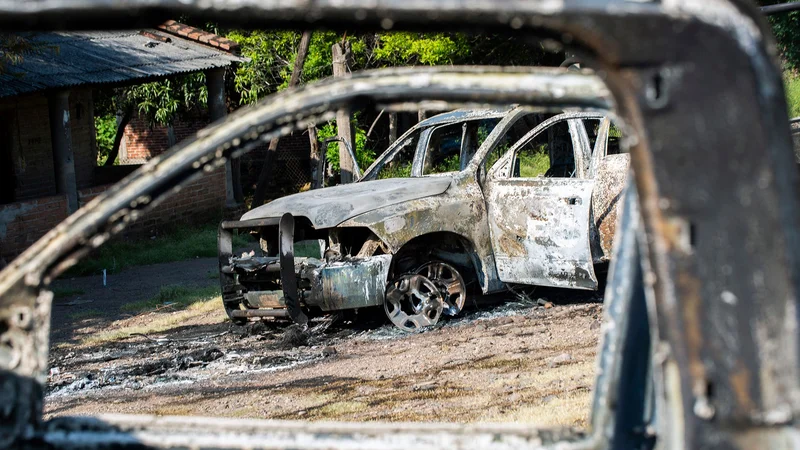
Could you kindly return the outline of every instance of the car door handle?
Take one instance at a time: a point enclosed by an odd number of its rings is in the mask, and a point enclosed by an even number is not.
[[[581,205],[582,203],[582,199],[579,197],[568,197],[564,200],[570,205]]]

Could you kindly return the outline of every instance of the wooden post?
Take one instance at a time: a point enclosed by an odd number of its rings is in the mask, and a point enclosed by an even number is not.
[[[311,185],[311,189],[317,189],[324,186],[324,180],[325,176],[323,163],[324,159],[321,154],[318,139],[316,126],[313,124],[308,127],[310,145],[310,149]]]
[[[352,129],[351,118],[351,114],[349,110],[338,110],[336,118],[338,135],[341,140],[339,143],[339,148],[341,176],[341,184],[353,183],[353,171],[354,163],[346,147],[345,142],[355,151]],[[348,60],[350,55],[350,43],[345,41],[344,43],[337,43],[332,46],[333,60],[333,77],[343,77],[347,75]]]
[[[69,91],[57,91],[48,97],[48,105],[52,148],[54,163],[56,187],[58,193],[66,194],[68,210],[70,214],[78,210],[79,204],[71,131],[70,120]]]
[[[397,118],[397,113],[389,113],[389,145],[391,145],[397,140],[398,136]]]
[[[208,101],[209,115],[212,122],[215,122],[224,118],[227,114],[227,106],[225,100],[225,68],[220,69],[213,69],[206,71],[206,81],[208,93]],[[226,206],[231,207],[236,207],[243,199],[241,184],[240,168],[238,158],[235,162],[230,159],[226,160]]]

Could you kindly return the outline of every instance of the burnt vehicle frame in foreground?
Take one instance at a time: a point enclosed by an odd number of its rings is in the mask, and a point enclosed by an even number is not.
[[[460,110],[429,118],[405,133],[372,164],[358,183],[289,195],[247,212],[239,221],[222,221],[219,232],[219,261],[223,304],[230,319],[242,325],[248,318],[287,317],[304,326],[312,313],[383,307],[392,324],[408,332],[436,324],[442,315],[456,316],[463,310],[469,291],[487,294],[505,288],[505,283],[594,290],[599,286],[594,265],[609,262],[620,196],[628,173],[628,154],[606,155],[609,141],[609,112],[576,111],[544,115],[540,109],[517,107],[500,110]],[[532,72],[552,79],[538,100],[550,104],[566,90],[592,92],[599,101],[609,95],[601,80],[591,75],[544,68]],[[262,249],[239,256],[232,251],[232,230],[258,235]],[[298,241],[320,249],[316,254],[297,257],[294,247]],[[547,157],[547,170],[530,160],[534,155]],[[595,142],[591,142],[586,126],[592,127]]]
[[[65,418],[41,422],[42,386],[46,370],[51,293],[47,287],[55,276],[176,186],[253,144],[259,135],[273,136],[299,106],[295,96],[281,95],[255,109],[235,114],[153,162],[77,213],[0,272],[0,439],[4,447],[31,448],[486,448],[799,448],[797,417],[800,407],[797,293],[799,279],[798,186],[775,47],[763,18],[750,2],[742,0],[697,1],[545,0],[536,2],[383,0],[250,2],[133,0],[113,3],[103,0],[21,2],[5,0],[0,1],[0,27],[7,30],[96,26],[100,17],[106,26],[152,25],[182,12],[236,26],[318,27],[375,29],[385,27],[503,32],[567,41],[592,66],[603,72],[616,101],[615,108],[628,127],[635,186],[626,197],[617,248],[606,294],[606,316],[590,433],[584,436],[533,430],[524,425],[333,424],[123,416],[94,419]],[[483,86],[447,79],[420,87],[417,71],[413,83],[395,78],[396,98],[415,103],[425,98],[499,104],[526,101],[525,85],[492,84],[495,75],[485,77]],[[320,84],[326,98],[308,109],[338,108],[361,99],[350,80]],[[371,97],[379,101],[389,98],[383,89]]]

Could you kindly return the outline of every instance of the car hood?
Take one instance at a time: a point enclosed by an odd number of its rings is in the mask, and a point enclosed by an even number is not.
[[[242,216],[241,221],[249,220],[280,217],[285,213],[308,218],[315,228],[330,228],[359,215],[380,208],[404,202],[441,194],[447,190],[452,181],[452,177],[435,177],[377,180],[337,186],[304,192],[280,198],[250,211]]]

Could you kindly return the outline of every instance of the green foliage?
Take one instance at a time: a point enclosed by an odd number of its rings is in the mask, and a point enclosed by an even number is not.
[[[448,157],[443,160],[432,169],[429,173],[434,174],[438,174],[452,172],[456,172],[460,171],[460,159],[458,155],[453,155]]]
[[[393,161],[384,166],[382,170],[379,173],[377,178],[380,179],[403,178],[407,178],[411,176],[412,165],[412,161]]]
[[[98,149],[97,158],[97,162],[98,166],[103,166],[112,149],[116,135],[116,131],[117,125],[116,116],[112,115],[106,115],[101,117],[95,117],[96,140]],[[114,164],[118,164],[118,160],[115,160]]]
[[[287,87],[297,53],[297,49],[302,33],[287,31],[243,31],[235,30],[228,33],[225,37],[239,43],[242,55],[251,61],[238,65],[234,80],[234,88],[241,104],[251,104],[264,97]],[[331,47],[342,39],[339,33],[318,31],[313,33],[301,77],[301,82],[307,82],[332,76],[332,52]],[[345,39],[350,42],[353,60],[357,66],[366,62],[367,46],[363,39],[351,36]]]
[[[789,117],[796,117],[800,116],[800,77],[794,75],[788,72],[784,73],[784,80]]]
[[[137,266],[191,259],[199,257],[217,257],[217,228],[216,224],[211,224],[201,227],[184,227],[165,234],[152,239],[114,241],[107,243],[67,272],[72,276],[94,275],[100,273],[105,269],[111,274],[118,273],[127,268]],[[244,236],[234,236],[234,248],[247,245],[249,239]]]
[[[520,165],[520,177],[525,178],[533,178],[543,176],[550,167],[550,160],[545,145],[542,145],[537,151],[531,152],[524,151],[519,153]]]
[[[132,103],[143,116],[151,123],[165,124],[170,123],[180,114],[196,110],[201,110],[207,108],[208,96],[205,74],[201,72],[173,78],[162,81],[143,84],[127,89],[123,94],[126,102]]]
[[[778,47],[785,65],[789,69],[795,71],[800,70],[800,31],[800,12],[795,11],[787,13],[772,15],[767,18],[772,26],[772,30],[778,43]],[[762,6],[785,3],[785,0],[758,0],[758,4]]]
[[[355,130],[355,149],[356,159],[360,169],[363,171],[373,163],[376,157],[375,151],[367,148],[367,142],[366,131],[362,128],[358,126],[358,117],[357,115],[352,119]],[[326,156],[332,171],[336,173],[340,172],[339,142],[330,142],[326,149]],[[331,121],[318,128],[318,138],[320,141],[338,135],[338,130],[335,122]]]
[[[388,65],[441,65],[454,64],[457,60],[462,59],[469,55],[470,49],[467,38],[461,34],[436,34],[401,32],[381,34],[378,40],[379,44],[374,51],[375,58]]]

